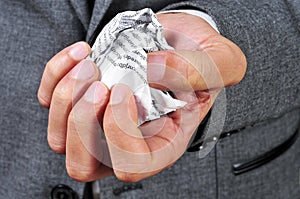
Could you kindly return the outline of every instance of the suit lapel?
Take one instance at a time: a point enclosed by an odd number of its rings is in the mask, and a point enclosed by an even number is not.
[[[111,4],[113,0],[95,0],[94,8],[92,14],[88,29],[87,34],[86,40],[89,41],[91,37],[94,33],[98,25],[100,24],[101,20]]]
[[[90,6],[88,2],[88,0],[85,1],[81,0],[70,0],[70,2],[74,10],[82,24],[86,31],[88,31],[89,24],[90,22],[91,14],[91,10]]]

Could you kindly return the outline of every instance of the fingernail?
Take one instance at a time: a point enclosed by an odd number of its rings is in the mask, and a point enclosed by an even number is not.
[[[128,92],[128,87],[124,85],[118,84],[120,85],[115,85],[113,88],[113,90],[111,96],[110,104],[112,105],[116,105],[121,103],[125,100],[127,96],[129,91]]]
[[[164,75],[165,75],[166,61],[166,57],[162,55],[151,55],[147,57],[149,58],[148,59],[147,76],[149,82],[155,82],[163,79]]]
[[[74,44],[74,45],[69,52],[69,55],[75,60],[79,60],[83,59],[88,55],[89,51],[89,50],[87,46],[84,42],[80,42],[76,44]]]
[[[88,89],[85,94],[84,97],[88,102],[95,103],[93,104],[99,103],[105,99],[107,95],[107,89],[104,85],[99,82],[94,82]]]
[[[73,68],[71,74],[74,79],[83,80],[87,80],[93,77],[96,72],[96,68],[93,62],[86,60],[82,60],[78,65]]]

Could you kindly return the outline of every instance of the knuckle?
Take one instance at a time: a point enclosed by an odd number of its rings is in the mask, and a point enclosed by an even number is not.
[[[61,73],[61,69],[58,68],[56,63],[54,62],[56,61],[51,60],[46,64],[46,68],[45,70],[48,77],[54,79],[52,78],[57,79],[59,76],[60,78]]]
[[[247,67],[247,62],[246,58],[244,54],[241,50],[241,49],[237,47],[238,48],[235,57],[236,55],[235,73],[236,74],[234,79],[232,83],[233,84],[237,84],[242,81],[246,73]]]
[[[73,161],[67,160],[66,163],[66,167],[68,175],[73,179],[80,182],[88,182],[94,179],[95,171],[96,170],[88,166],[84,166],[78,163]]]
[[[234,43],[230,41],[230,43],[226,45],[229,55],[231,58],[229,64],[231,70],[230,70],[232,75],[230,79],[229,86],[235,85],[242,81],[245,75],[247,67],[247,61],[245,56],[241,49]]]
[[[137,182],[143,179],[142,178],[140,175],[133,174],[135,173],[130,173],[126,172],[118,171],[115,170],[114,172],[116,177],[121,181],[126,182],[130,182],[132,183]]]
[[[58,101],[62,103],[69,102],[71,100],[72,96],[72,91],[73,93],[72,87],[71,89],[69,85],[62,82],[60,82],[55,89],[53,94],[53,98],[58,100]]]
[[[49,146],[55,153],[60,154],[64,154],[65,152],[66,145],[65,143],[65,139],[56,137],[57,136],[49,135],[48,136],[48,142]]]
[[[241,72],[239,78],[240,81],[244,78],[246,73],[247,67],[247,61],[246,56],[242,52],[241,50],[240,62],[239,67]]]
[[[45,98],[40,92],[40,90],[37,95],[38,100],[40,105],[46,108],[49,108],[49,101],[50,100],[46,99]]]
[[[84,127],[88,128],[87,119],[86,117],[82,117],[82,112],[80,111],[72,109],[67,119],[68,126],[74,128],[79,135],[80,131],[78,131],[83,127]],[[76,109],[76,105],[75,108]],[[81,128],[79,128],[80,126]]]
[[[68,125],[73,128],[75,128],[76,132],[79,133],[80,133],[80,130],[88,129],[91,126],[89,125],[93,125],[93,123],[91,123],[91,116],[93,120],[92,121],[96,123],[97,119],[96,116],[92,115],[93,116],[87,115],[84,113],[81,112],[84,111],[90,111],[86,108],[82,108],[77,105],[71,110],[71,111],[67,119]],[[84,129],[81,129],[82,128]]]
[[[79,171],[75,168],[74,167],[66,166],[68,175],[73,179],[80,182],[88,182],[89,180],[90,173]]]

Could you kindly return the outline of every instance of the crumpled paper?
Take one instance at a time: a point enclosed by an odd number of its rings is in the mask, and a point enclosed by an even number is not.
[[[130,87],[134,94],[138,111],[138,124],[140,125],[147,121],[153,120],[185,106],[186,102],[175,99],[168,93],[155,89],[149,87],[147,80],[147,53],[149,52],[163,50],[173,50],[172,46],[169,46],[162,34],[162,27],[152,10],[148,8],[138,11],[128,11],[120,13],[107,24],[98,36],[92,48],[92,52],[88,59],[94,61],[101,71],[102,77],[101,81],[109,88],[118,83],[124,84]]]

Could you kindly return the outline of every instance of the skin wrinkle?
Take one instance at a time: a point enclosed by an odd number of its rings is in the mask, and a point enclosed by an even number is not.
[[[155,136],[150,138],[145,139],[146,143],[150,143],[152,139],[153,140],[157,140],[155,139],[159,138],[165,141],[166,141],[167,144],[170,143],[172,144],[172,140],[176,138],[177,134],[178,133],[176,133],[176,137],[175,135],[172,139],[169,139],[167,136],[159,135],[164,133],[162,132],[169,131],[173,132],[177,132],[178,127],[179,126],[177,126],[170,120],[169,120],[165,123],[167,124],[171,124],[172,128],[169,127],[170,125],[165,126],[159,133],[155,134]],[[162,148],[159,148],[155,150],[153,149],[155,148],[151,147],[148,145],[151,152],[154,152],[161,149]],[[171,131],[171,129],[175,129],[173,130]],[[165,147],[163,146],[162,146],[163,148]]]
[[[52,150],[59,154],[65,154],[65,149],[66,143],[64,138],[65,138],[64,136],[58,137],[60,136],[54,136],[50,134],[47,135],[47,140],[49,145]]]

